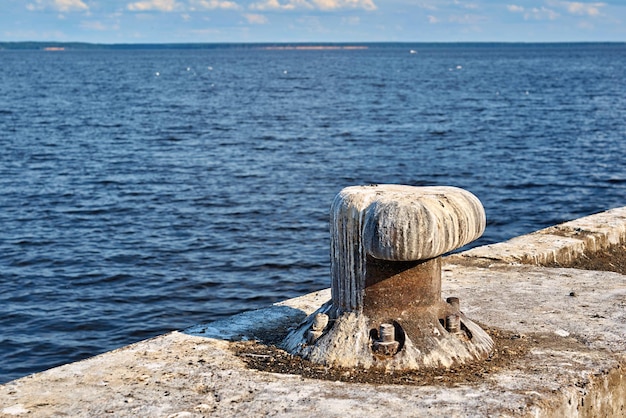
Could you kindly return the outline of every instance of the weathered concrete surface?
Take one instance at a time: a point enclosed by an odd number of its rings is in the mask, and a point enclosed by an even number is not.
[[[518,263],[538,265],[547,265],[551,264],[568,265],[575,259],[583,255],[586,251],[591,253],[626,242],[626,207],[621,207],[540,230],[534,233],[514,238],[505,242],[479,247],[454,256],[452,258],[478,261],[485,260],[493,260],[511,263]]]
[[[445,386],[434,385],[422,386],[358,384],[316,380],[294,375],[270,373],[248,369],[242,359],[233,353],[231,339],[260,338],[284,332],[331,297],[327,290],[282,303],[260,311],[246,313],[223,321],[172,333],[21,379],[0,386],[0,417],[84,416],[149,416],[172,417],[231,416],[420,416],[542,416],[550,417],[601,416],[626,417],[626,276],[611,272],[539,267],[535,265],[510,264],[524,259],[524,254],[532,253],[536,260],[543,260],[541,254],[559,254],[543,242],[541,249],[534,249],[531,243],[539,235],[550,235],[541,232],[518,238],[518,251],[508,241],[505,258],[484,248],[469,251],[481,256],[455,255],[444,264],[443,296],[460,296],[462,311],[487,327],[508,330],[529,341],[530,351],[473,383]],[[593,235],[598,247],[610,242],[623,243],[626,207],[570,223],[581,238]],[[558,248],[573,248],[556,243]]]

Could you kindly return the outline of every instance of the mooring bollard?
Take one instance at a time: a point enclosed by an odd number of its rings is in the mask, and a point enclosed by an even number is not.
[[[484,210],[479,200],[472,193],[453,187],[417,187],[397,185],[350,186],[338,194],[331,207],[331,300],[308,318],[283,341],[283,347],[293,353],[323,364],[346,367],[366,367],[379,366],[388,369],[416,369],[451,366],[489,357],[494,343],[487,334],[461,312],[459,298],[452,297],[443,302],[441,295],[441,255],[473,241],[483,233],[486,223]],[[327,316],[322,321],[319,315]]]

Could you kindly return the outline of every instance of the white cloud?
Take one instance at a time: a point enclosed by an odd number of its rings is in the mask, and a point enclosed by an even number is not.
[[[463,15],[454,15],[449,17],[449,22],[463,24],[471,24],[473,25],[484,22],[488,20],[485,16],[476,15],[472,14],[467,14]]]
[[[136,11],[140,12],[149,11],[154,11],[171,12],[180,9],[181,5],[174,0],[145,0],[127,4],[127,9],[131,11]]]
[[[604,3],[592,3],[570,2],[564,1],[560,3],[566,8],[569,13],[579,15],[596,16],[600,15],[600,8],[601,8],[607,5]]]
[[[266,24],[269,22],[268,21],[267,17],[259,14],[244,14],[244,16],[249,24]]]
[[[372,0],[311,0],[314,5],[321,10],[330,10],[346,8],[359,8],[367,10],[376,10],[377,8]]]
[[[79,0],[55,0],[54,3],[58,10],[64,12],[79,10],[88,10],[89,8],[83,1]]]
[[[428,18],[429,23],[434,24],[438,23],[441,21],[438,18],[432,15],[429,15]]]
[[[478,9],[478,5],[471,3],[462,2],[458,0],[454,0],[454,4],[458,6],[460,6],[467,9]]]
[[[89,7],[81,0],[35,0],[35,2],[26,5],[26,8],[30,11],[42,10],[49,9],[62,12],[85,11],[89,10]]]
[[[297,8],[306,8],[311,9],[312,7],[307,1],[303,0],[289,0],[281,4],[278,0],[264,0],[257,3],[250,4],[250,9],[263,11],[264,10],[293,10]]]
[[[507,5],[507,11],[514,13],[523,13],[525,20],[553,20],[557,19],[561,15],[553,10],[542,6],[539,8],[535,7],[533,8],[527,9],[522,6],[516,5]]]
[[[559,13],[551,9],[544,6],[541,7],[525,8],[523,6],[515,5],[507,5],[507,11],[514,13],[519,13],[523,14],[525,20],[556,20],[560,15]],[[548,1],[547,3],[552,6],[553,6],[565,3],[560,1]]]
[[[507,9],[511,12],[516,13],[523,13],[524,11],[524,7],[516,5],[507,5]]]
[[[225,0],[193,0],[189,3],[193,6],[197,6],[203,9],[212,10],[218,9],[227,10],[238,10],[241,8],[236,2]]]
[[[330,10],[334,9],[339,8],[339,5],[340,1],[334,0],[311,0],[314,5],[319,9],[324,10]]]
[[[552,10],[542,6],[541,8],[533,8],[527,11],[524,15],[525,19],[542,20],[553,20],[557,19],[560,15],[556,12]]]
[[[546,3],[551,7],[563,9],[570,14],[583,16],[596,17],[601,15],[601,9],[608,4],[599,2],[589,3],[551,0]],[[518,5],[507,5],[508,11],[515,13],[523,13],[525,19],[544,20],[555,20],[561,15],[554,10],[546,7],[538,7],[527,9]]]
[[[262,11],[265,10],[285,10],[308,9],[314,9],[326,11],[339,9],[356,8],[368,10],[374,10],[378,9],[373,0],[286,0],[282,2],[278,0],[264,0],[250,5],[250,9]]]
[[[118,30],[120,25],[116,24],[112,26],[108,26],[99,21],[84,21],[80,23],[81,28],[91,30],[97,31],[101,31]]]

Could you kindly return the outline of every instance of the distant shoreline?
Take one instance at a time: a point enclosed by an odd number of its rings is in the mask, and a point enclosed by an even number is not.
[[[152,50],[173,49],[177,50],[186,49],[253,49],[276,50],[300,50],[309,51],[332,50],[361,50],[373,48],[404,47],[420,48],[441,47],[525,47],[532,46],[541,47],[568,46],[587,47],[610,46],[626,46],[626,42],[548,42],[544,43],[530,42],[358,42],[333,43],[333,42],[269,43],[148,43],[126,44],[108,44],[77,42],[44,42],[40,41],[34,42],[0,42],[0,50],[31,50],[54,51],[85,50]]]
[[[267,46],[261,47],[261,49],[270,50],[349,50],[368,49],[368,46],[355,46],[346,45],[342,46],[336,45],[286,45],[282,46]]]

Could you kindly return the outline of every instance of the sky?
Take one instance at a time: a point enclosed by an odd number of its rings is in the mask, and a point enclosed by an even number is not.
[[[71,41],[101,43],[201,43],[224,42],[499,42],[551,42],[626,41],[626,0],[587,1],[536,0],[246,0],[0,0],[0,41]]]

